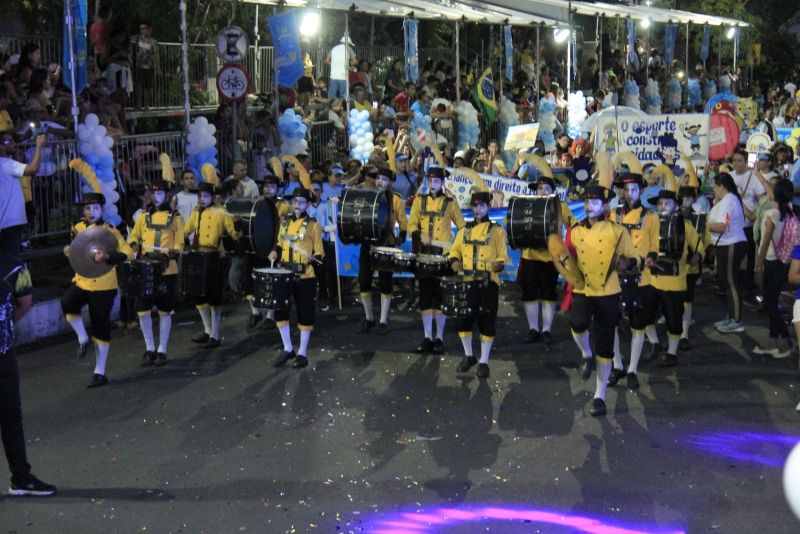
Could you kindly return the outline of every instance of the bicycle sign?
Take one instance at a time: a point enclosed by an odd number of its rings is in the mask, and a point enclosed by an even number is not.
[[[237,65],[224,65],[217,75],[217,87],[219,92],[226,98],[230,100],[239,101],[243,100],[246,96],[249,90],[250,84],[250,79],[248,73],[241,67]]]

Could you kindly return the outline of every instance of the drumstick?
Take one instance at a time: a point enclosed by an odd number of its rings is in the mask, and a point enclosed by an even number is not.
[[[322,262],[312,255],[306,250],[296,245],[291,245],[292,248],[299,251],[305,255],[309,261],[312,261],[318,264],[322,264]]]
[[[150,245],[144,244],[141,246],[146,249],[153,250],[166,253],[170,251],[171,250],[167,247],[153,246]]]

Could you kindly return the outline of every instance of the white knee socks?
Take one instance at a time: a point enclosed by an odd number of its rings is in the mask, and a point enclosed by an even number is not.
[[[220,336],[221,310],[221,307],[210,307],[211,321],[211,328],[210,337],[219,340]]]
[[[78,337],[78,341],[80,344],[84,344],[88,342],[89,338],[81,315],[79,314],[74,315],[72,314],[66,314],[65,318],[72,328]]]
[[[572,335],[578,347],[581,352],[584,359],[588,359],[592,357],[592,353],[589,336],[589,332],[587,329],[586,331],[579,333],[572,331]]]
[[[95,340],[95,349],[96,363],[94,371],[95,374],[105,375],[105,370],[110,346],[109,342]]]
[[[311,330],[301,329],[300,332],[300,345],[298,351],[298,355],[307,356],[307,352],[308,346],[310,339],[311,334]]]
[[[278,327],[281,338],[284,345],[284,351],[288,352],[292,352],[294,350],[292,344],[290,330],[290,326],[288,322]]]
[[[530,330],[534,330],[539,331],[539,301],[533,301],[524,303],[524,307],[529,327]]]
[[[139,320],[140,326],[146,346],[146,350],[152,352],[156,350],[153,333],[152,317],[150,311],[142,315],[139,315]]]
[[[613,351],[614,349],[613,366],[614,368],[620,370],[624,369],[621,352],[620,345],[620,341],[618,328],[615,328],[614,339],[614,344]]]
[[[439,312],[434,312],[434,316],[436,321],[436,339],[443,340],[443,335],[446,322],[446,317],[443,313]]]
[[[668,348],[667,353],[676,357],[680,338],[679,336],[668,335]]]
[[[650,325],[646,327],[645,333],[649,342],[657,345],[659,342],[657,331],[655,325]]]
[[[547,301],[542,301],[541,305],[542,315],[542,332],[551,332],[555,314],[556,304],[555,302]]]
[[[682,319],[682,333],[681,338],[685,339],[689,339],[689,331],[692,315],[692,302],[684,302],[684,309]]]
[[[368,292],[360,294],[362,305],[364,309],[365,315],[365,319],[370,322],[374,321],[373,311],[372,306],[372,294]]]
[[[645,332],[640,330],[632,330],[631,347],[631,357],[628,369],[628,373],[638,373],[638,366],[644,342]]]
[[[171,314],[160,314],[160,322],[159,341],[158,352],[166,354],[167,352],[169,337],[171,326],[172,321]]]
[[[204,305],[196,307],[201,317],[205,333],[211,336],[212,329],[212,325],[211,310],[209,306]]]
[[[612,363],[605,358],[597,358],[596,390],[594,398],[605,399],[608,382],[611,373]]]
[[[421,312],[422,325],[423,323],[424,337],[427,339],[432,339],[433,314],[429,311]]]
[[[481,339],[481,354],[479,362],[484,364],[488,364],[491,348],[494,340],[490,338],[486,338],[482,336]]]
[[[384,324],[388,324],[388,318],[391,304],[392,300],[392,295],[387,295],[381,294],[381,306],[380,323]]]
[[[460,332],[459,336],[463,345],[464,353],[466,357],[473,357],[472,337],[472,333],[466,334],[461,334]]]

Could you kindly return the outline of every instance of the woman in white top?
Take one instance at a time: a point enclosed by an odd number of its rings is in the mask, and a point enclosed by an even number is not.
[[[747,239],[744,232],[745,218],[737,187],[730,174],[721,172],[714,179],[713,187],[715,203],[707,217],[707,227],[711,234],[714,245],[718,273],[727,296],[728,316],[724,319],[715,323],[716,329],[723,333],[743,332],[745,328],[741,321],[742,296],[740,267],[747,250]]]
[[[763,307],[769,318],[769,340],[755,347],[754,353],[771,355],[777,358],[785,358],[791,354],[793,347],[787,327],[778,308],[779,295],[787,279],[789,264],[778,259],[775,252],[775,246],[780,242],[783,232],[785,221],[795,216],[792,206],[793,184],[789,179],[780,178],[773,188],[773,195],[777,208],[768,209],[764,214],[761,231],[761,242],[755,268],[756,282],[763,290]]]

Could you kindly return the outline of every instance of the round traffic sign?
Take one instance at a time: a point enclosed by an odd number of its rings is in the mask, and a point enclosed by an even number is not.
[[[237,26],[227,26],[218,32],[216,42],[216,46],[218,55],[224,62],[240,62],[244,61],[248,48],[248,39],[244,30]]]
[[[217,73],[217,87],[219,92],[227,99],[239,101],[244,99],[248,92],[250,85],[250,79],[248,73],[241,67],[237,65],[226,65]]]

